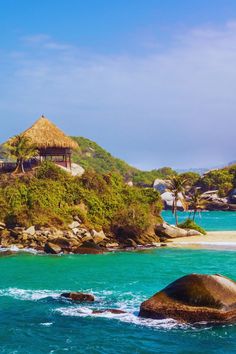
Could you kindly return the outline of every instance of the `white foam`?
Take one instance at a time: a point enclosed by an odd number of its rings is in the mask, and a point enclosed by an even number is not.
[[[49,290],[30,290],[15,288],[9,288],[5,289],[1,289],[0,292],[0,296],[7,296],[12,297],[16,299],[21,300],[35,301],[40,300],[44,298],[50,297],[55,298],[55,299],[60,297],[60,294],[64,291],[59,291],[57,292]]]
[[[13,252],[22,252],[34,254],[38,254],[43,253],[42,251],[38,251],[32,248],[17,248],[19,247],[12,245],[14,246],[6,247],[2,247],[0,248],[0,252],[10,251]]]
[[[130,313],[115,314],[107,311],[108,312],[97,313],[93,313],[93,309],[86,307],[62,307],[54,310],[64,316],[75,317],[88,317],[88,316],[119,320],[119,321],[136,325],[141,326],[166,329],[171,329],[177,327],[187,327],[186,325],[180,324],[176,321],[172,319],[155,320],[151,319],[147,319],[139,317],[135,314],[130,312]]]
[[[40,323],[41,326],[49,327],[54,323],[50,322],[46,322],[44,323]]]

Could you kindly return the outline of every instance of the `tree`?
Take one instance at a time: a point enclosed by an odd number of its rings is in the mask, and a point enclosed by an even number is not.
[[[180,174],[180,175],[183,179],[187,179],[188,181],[189,186],[191,187],[195,185],[199,180],[201,178],[200,174],[199,174],[195,172],[189,171],[191,172],[185,172]]]
[[[16,174],[21,173],[25,173],[24,166],[24,162],[29,159],[34,157],[37,155],[38,151],[35,145],[33,144],[32,144],[31,140],[23,135],[17,135],[7,143],[5,145],[11,157],[16,158],[17,162],[16,168],[13,173]]]
[[[178,201],[181,201],[184,208],[185,209],[187,209],[187,204],[185,198],[185,193],[186,187],[188,183],[188,179],[183,178],[180,176],[175,176],[170,179],[169,188],[168,188],[173,195],[172,213],[173,213],[175,217],[175,222],[177,226],[178,224],[177,205]]]
[[[192,193],[189,197],[189,202],[190,206],[193,211],[193,216],[192,220],[194,221],[196,216],[197,211],[202,209],[202,206],[203,208],[205,202],[203,198],[201,193],[200,188],[195,188],[193,194]]]

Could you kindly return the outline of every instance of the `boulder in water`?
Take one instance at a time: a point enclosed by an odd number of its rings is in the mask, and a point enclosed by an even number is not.
[[[84,302],[93,302],[95,299],[93,295],[80,292],[69,292],[65,293],[62,293],[61,296],[62,297],[75,301]]]
[[[62,250],[60,246],[51,242],[47,242],[44,247],[44,251],[47,253],[54,254],[58,254],[62,252]]]
[[[194,323],[200,322],[215,323],[231,323],[236,322],[236,282],[219,274],[213,275],[191,274],[178,279],[156,294],[141,304],[139,316],[143,317],[157,319],[172,318],[181,322]]]
[[[117,314],[124,314],[128,312],[118,309],[103,309],[101,310],[93,310],[93,312],[91,313],[96,314],[108,313]]]

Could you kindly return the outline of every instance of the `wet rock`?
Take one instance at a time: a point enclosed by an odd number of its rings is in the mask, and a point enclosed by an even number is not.
[[[104,309],[100,310],[93,310],[92,313],[95,314],[109,313],[116,314],[126,314],[127,312],[122,310],[116,309]]]
[[[236,204],[228,204],[230,212],[231,211],[236,211]]]
[[[0,257],[9,256],[15,254],[16,252],[9,250],[5,250],[0,252]]]
[[[111,242],[106,244],[106,248],[115,248],[113,249],[118,248],[119,248],[119,244],[116,242]]]
[[[58,237],[60,238],[56,238],[53,240],[53,244],[57,245],[62,249],[69,249],[70,247],[70,241],[64,237]]]
[[[80,292],[69,292],[65,293],[62,293],[61,296],[62,297],[75,301],[82,302],[94,302],[95,299],[93,295],[92,294],[88,294]]]
[[[60,246],[51,242],[47,242],[44,247],[44,251],[47,253],[54,254],[58,254],[62,252],[62,250]]]
[[[73,253],[78,254],[102,254],[105,252],[101,249],[90,248],[88,247],[80,246],[80,247],[73,249]]]
[[[125,241],[125,246],[127,247],[131,247],[136,248],[137,246],[137,244],[133,239],[129,238]]]
[[[236,322],[236,282],[219,274],[213,275],[190,274],[175,281],[159,292],[141,304],[139,316],[148,318],[159,319],[172,318],[181,322],[194,323],[203,321],[209,323],[232,323]]]

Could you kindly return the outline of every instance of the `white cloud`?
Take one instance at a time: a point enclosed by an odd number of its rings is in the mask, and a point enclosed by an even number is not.
[[[218,29],[208,27],[191,29],[183,35],[177,35],[169,48],[164,51],[140,56],[99,55],[64,43],[58,43],[49,36],[43,34],[25,38],[24,54],[11,56],[12,74],[0,87],[1,99],[0,110],[12,120],[26,117],[24,125],[35,118],[36,114],[44,113],[52,118],[56,117],[57,121],[68,133],[92,137],[117,155],[137,165],[152,168],[162,165],[187,166],[196,166],[212,165],[235,158],[236,107],[235,103],[236,81],[236,23],[232,22]],[[19,126],[24,124],[18,121]]]

